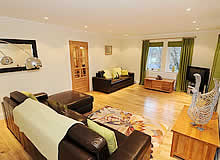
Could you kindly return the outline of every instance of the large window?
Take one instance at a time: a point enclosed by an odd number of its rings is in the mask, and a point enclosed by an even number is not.
[[[169,72],[173,72],[171,71],[178,72],[179,70],[180,58],[182,45],[182,41],[176,41],[172,42],[168,42],[168,48],[167,59],[166,64],[168,73]]]
[[[149,51],[148,52],[147,65],[147,69],[150,70],[159,70],[161,68],[161,64],[162,50],[163,43],[159,42],[160,43],[156,42],[158,43],[150,43]]]
[[[180,60],[182,44],[182,41],[173,41],[165,40],[162,42],[152,42],[149,44],[149,48],[147,62],[146,66],[147,70],[150,70],[164,72],[178,72],[179,70]]]

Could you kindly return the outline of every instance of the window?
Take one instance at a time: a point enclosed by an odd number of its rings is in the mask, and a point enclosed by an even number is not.
[[[168,42],[168,47],[167,62],[166,67],[167,65],[167,71],[170,72],[175,71],[173,72],[178,72],[179,70],[180,58],[181,52],[181,48],[182,42]]]
[[[147,65],[147,69],[150,70],[159,70],[161,67],[161,58],[162,54],[163,42],[157,42],[153,43],[150,43],[149,51],[148,52]]]
[[[168,62],[167,66],[168,64],[168,71],[171,72],[174,68],[174,72],[178,72],[179,68],[180,61],[181,47],[168,47],[168,59],[167,64]]]

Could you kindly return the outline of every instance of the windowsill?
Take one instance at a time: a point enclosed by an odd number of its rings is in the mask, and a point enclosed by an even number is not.
[[[167,71],[163,71],[153,70],[148,70],[146,71],[152,72],[156,72],[169,73],[173,73],[178,74],[178,72]]]
[[[178,72],[167,71],[164,73],[176,73],[177,75]]]
[[[160,72],[162,71],[154,70],[146,70],[149,71],[156,72]]]

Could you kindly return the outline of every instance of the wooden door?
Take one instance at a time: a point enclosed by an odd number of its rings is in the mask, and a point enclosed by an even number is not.
[[[80,92],[84,92],[89,91],[89,75],[88,50],[88,42],[70,41],[69,40],[70,52],[71,71],[72,75],[72,89]]]

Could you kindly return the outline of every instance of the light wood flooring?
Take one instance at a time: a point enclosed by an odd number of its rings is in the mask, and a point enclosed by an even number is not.
[[[132,85],[132,86],[122,89],[116,92],[110,94],[106,94],[99,92],[89,92],[89,94],[94,96],[94,107],[93,112],[107,105],[114,107],[140,115],[145,116],[153,120],[162,122],[166,124],[171,128],[184,105],[189,105],[191,102],[191,96],[184,93],[177,92],[169,93],[160,92],[151,90],[144,89],[143,86],[136,85]],[[21,146],[13,136],[8,130],[5,125],[4,121],[0,121],[0,160],[29,160],[31,159],[27,154],[22,148]],[[157,150],[153,155],[155,160],[166,160],[175,159],[170,157],[170,151],[172,139],[172,132],[168,131],[164,137],[163,142]]]

